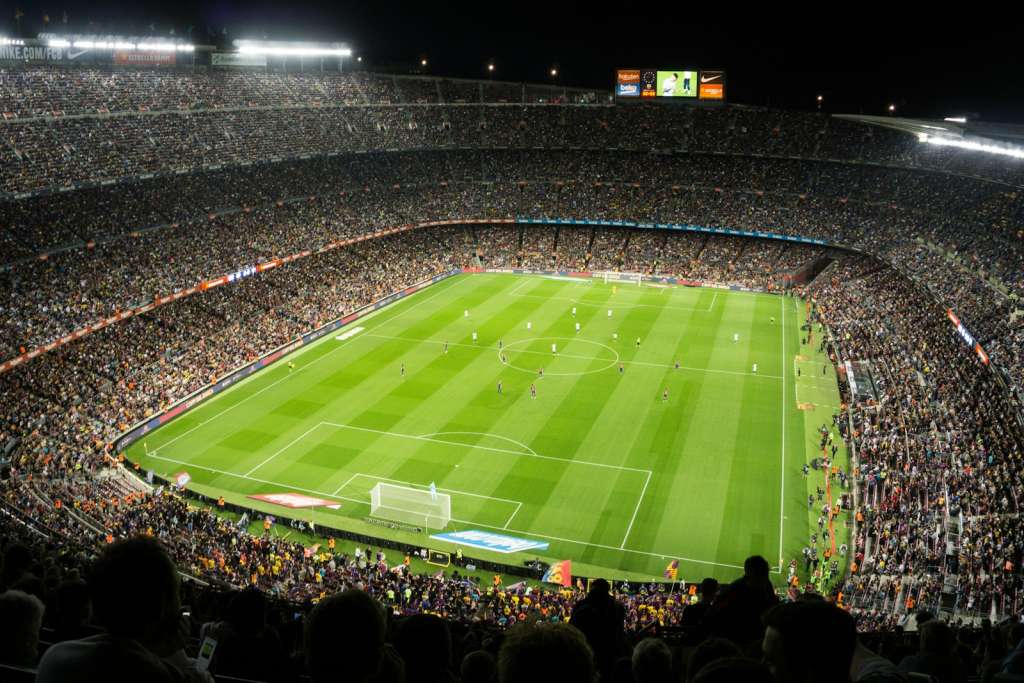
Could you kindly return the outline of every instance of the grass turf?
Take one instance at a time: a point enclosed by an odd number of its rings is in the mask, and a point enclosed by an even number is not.
[[[152,433],[128,449],[128,458],[164,476],[187,470],[195,490],[276,514],[290,514],[355,531],[452,551],[455,547],[409,532],[387,530],[367,523],[370,487],[382,480],[422,488],[432,482],[451,497],[452,529],[484,529],[551,543],[546,552],[514,557],[473,550],[469,554],[502,561],[573,559],[575,573],[638,580],[660,578],[669,559],[680,559],[680,578],[735,577],[748,554],[761,553],[779,570],[805,545],[816,515],[808,515],[807,493],[816,483],[800,474],[800,466],[814,454],[814,430],[839,402],[830,366],[825,381],[795,378],[797,364],[822,360],[799,343],[803,309],[794,298],[710,289],[667,288],[526,276],[481,274],[453,277],[352,324],[366,329],[342,342],[333,335],[289,357],[297,367],[276,364]],[[339,510],[293,511],[245,498],[252,493],[300,492],[341,501]],[[812,411],[797,406],[800,391],[820,401]],[[530,398],[529,384],[537,384],[538,398]]]

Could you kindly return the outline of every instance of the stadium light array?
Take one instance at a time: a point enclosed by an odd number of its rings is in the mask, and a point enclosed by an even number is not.
[[[920,133],[918,137],[920,142],[940,146],[950,147],[1010,157],[1017,159],[1024,159],[1024,149],[1015,147],[1003,146],[980,142],[939,136],[933,136],[926,133]]]
[[[967,117],[945,117],[944,120],[945,122],[962,123],[967,123]]]
[[[487,68],[489,72],[493,72],[495,68],[495,66],[493,63],[489,63],[487,67]]]
[[[69,38],[53,36],[47,38],[47,46],[53,48],[72,48],[86,50],[148,51],[173,52],[194,52],[195,45],[156,38],[137,40],[131,38],[115,36],[73,36]]]
[[[20,39],[15,39],[4,37],[0,37],[0,46],[12,45],[17,46],[24,46],[25,44],[24,40]]]
[[[294,57],[352,57],[352,49],[339,44],[324,44],[289,42],[240,40],[235,40],[234,43],[239,53],[267,56]]]

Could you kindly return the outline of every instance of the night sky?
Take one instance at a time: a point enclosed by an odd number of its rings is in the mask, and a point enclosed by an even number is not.
[[[427,74],[485,78],[487,61],[496,63],[495,79],[550,83],[549,69],[557,65],[559,83],[611,90],[615,67],[707,68],[727,70],[730,102],[813,110],[817,93],[825,96],[824,111],[881,114],[889,103],[896,103],[899,115],[933,117],[969,114],[990,121],[1024,123],[1024,23],[1011,14],[987,17],[983,7],[933,5],[916,7],[922,14],[946,14],[949,18],[925,19],[898,16],[899,3],[872,7],[862,3],[818,3],[805,10],[789,4],[785,12],[749,14],[742,3],[620,3],[622,11],[599,9],[615,3],[455,2],[396,2],[364,0],[359,2],[234,0],[166,3],[85,1],[14,0],[24,12],[22,34],[31,36],[43,29],[42,14],[50,15],[49,31],[61,32],[64,11],[68,12],[68,30],[148,34],[151,21],[164,36],[173,27],[179,36],[191,26],[194,43],[228,43],[234,38],[345,40],[364,60],[364,67],[407,73],[428,58]],[[0,19],[0,33],[17,33],[12,9]]]

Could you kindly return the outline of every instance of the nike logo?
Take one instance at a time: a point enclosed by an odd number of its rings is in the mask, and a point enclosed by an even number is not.
[[[77,52],[74,52],[68,49],[67,57],[69,60],[73,60],[87,52],[86,50],[82,50]]]
[[[702,83],[707,83],[722,78],[721,74],[708,77],[702,75],[700,81]]]

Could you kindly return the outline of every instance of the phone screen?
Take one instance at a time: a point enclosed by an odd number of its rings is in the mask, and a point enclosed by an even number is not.
[[[204,672],[208,670],[209,665],[217,645],[217,640],[208,637],[205,638],[200,647],[196,662],[196,669]]]

